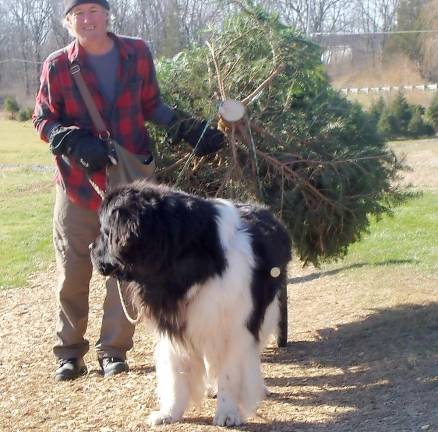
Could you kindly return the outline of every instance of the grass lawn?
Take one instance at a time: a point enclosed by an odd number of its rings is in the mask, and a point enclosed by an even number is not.
[[[46,268],[53,260],[51,224],[54,196],[52,159],[46,145],[40,141],[30,123],[21,123],[14,121],[0,120],[0,269],[0,288],[24,287],[31,273]],[[350,252],[342,264],[347,266],[361,264],[380,266],[386,264],[414,267],[418,270],[428,272],[436,272],[438,268],[438,190],[432,189],[421,196],[396,209],[392,218],[386,217],[378,223],[372,222],[370,229],[370,234],[364,235],[363,240],[351,246]],[[429,167],[434,156],[438,161],[438,141],[429,140],[425,145],[429,152],[426,161]],[[423,146],[419,146],[418,142],[413,141],[400,144],[404,153],[418,155]],[[420,170],[424,175],[423,166]],[[423,177],[422,181],[429,181]]]
[[[421,270],[433,272],[438,272],[438,193],[424,193],[424,194],[395,209],[393,217],[386,216],[379,222],[373,221],[370,227],[370,233],[364,235],[362,241],[351,245],[348,256],[343,260],[343,264],[348,265],[356,263],[363,263],[369,265],[389,265],[414,266]]]
[[[0,274],[0,288],[7,288],[26,286],[26,280],[31,273],[43,269],[53,260],[51,227],[52,211],[54,197],[53,182],[53,168],[52,159],[46,145],[40,141],[30,123],[0,120],[0,266],[2,270]]]
[[[0,119],[0,166],[21,164],[26,166],[33,165],[44,165],[52,166],[52,158],[48,150],[47,144],[40,140],[30,122],[20,122]]]

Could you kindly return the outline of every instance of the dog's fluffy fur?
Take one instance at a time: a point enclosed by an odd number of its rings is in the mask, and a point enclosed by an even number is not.
[[[180,420],[189,403],[202,397],[210,385],[217,393],[217,407],[214,423],[218,425],[238,425],[253,412],[265,393],[260,367],[260,352],[270,335],[277,331],[279,315],[278,293],[281,286],[286,280],[286,268],[290,258],[291,243],[286,230],[268,210],[258,206],[234,204],[227,200],[202,198],[145,182],[137,182],[112,192],[105,198],[100,213],[101,233],[93,245],[91,253],[94,265],[102,275],[112,275],[129,282],[144,313],[155,322],[160,335],[155,354],[160,409],[149,417],[150,424],[170,423]]]

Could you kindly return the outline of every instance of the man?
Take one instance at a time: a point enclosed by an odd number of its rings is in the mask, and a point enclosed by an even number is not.
[[[75,40],[66,47],[51,54],[43,64],[40,87],[36,100],[33,122],[41,138],[48,142],[56,163],[56,195],[53,228],[58,281],[57,286],[57,304],[56,342],[53,350],[59,364],[54,376],[57,381],[74,379],[88,372],[83,358],[90,347],[84,336],[87,326],[89,306],[88,302],[89,286],[92,270],[88,246],[97,236],[99,229],[97,210],[102,200],[91,184],[92,182],[104,191],[106,186],[106,166],[111,163],[107,143],[99,137],[71,75],[70,68],[73,64],[79,65],[85,81],[112,138],[128,151],[141,157],[145,164],[152,161],[145,121],[151,121],[166,128],[175,142],[184,139],[193,146],[195,154],[202,155],[217,151],[223,144],[223,135],[204,121],[183,117],[161,101],[151,53],[146,43],[139,39],[118,36],[107,31],[110,7],[107,0],[64,0],[65,25]],[[126,353],[132,346],[133,327],[123,314],[114,279],[108,279],[100,336],[96,346],[99,363],[105,377],[129,370],[126,360]]]

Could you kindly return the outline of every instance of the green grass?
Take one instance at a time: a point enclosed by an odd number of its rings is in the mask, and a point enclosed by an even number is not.
[[[395,209],[393,217],[384,217],[381,221],[372,223],[369,234],[363,236],[362,242],[351,245],[348,255],[342,264],[365,263],[371,265],[394,264],[417,267],[428,272],[438,272],[438,193],[426,193]]]
[[[22,287],[26,285],[26,280],[32,272],[44,269],[53,261],[52,242],[52,212],[54,197],[52,159],[46,144],[40,141],[30,123],[0,120],[0,288]],[[395,209],[393,218],[386,217],[381,221],[372,223],[369,235],[365,235],[362,241],[351,246],[350,252],[341,265],[353,265],[363,263],[373,266],[388,264],[400,266],[410,266],[425,272],[438,272],[438,193],[431,191]],[[419,144],[412,141],[412,149]]]
[[[25,286],[27,278],[31,273],[45,268],[53,259],[51,225],[54,196],[53,185],[53,170],[52,161],[46,145],[40,141],[30,123],[22,123],[0,120],[0,269],[0,288],[8,288]]]
[[[20,122],[0,119],[0,165],[14,165],[18,164],[33,165],[52,165],[52,159],[48,150],[48,146],[45,142],[41,141],[37,135],[35,130],[30,122]]]

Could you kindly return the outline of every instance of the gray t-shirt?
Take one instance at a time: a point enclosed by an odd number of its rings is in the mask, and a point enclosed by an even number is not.
[[[110,51],[102,55],[93,55],[89,54],[87,57],[89,63],[96,75],[99,85],[99,89],[105,98],[109,103],[113,103],[115,98],[117,76],[120,59],[118,51],[115,45]]]

